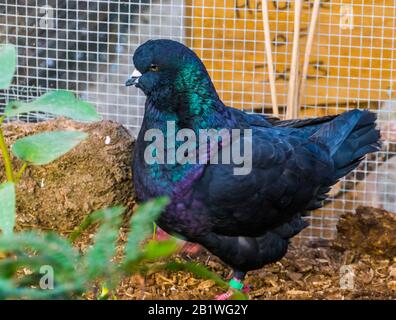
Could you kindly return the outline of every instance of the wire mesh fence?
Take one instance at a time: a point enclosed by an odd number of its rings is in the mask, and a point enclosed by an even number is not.
[[[268,5],[271,46],[273,54],[277,100],[282,116],[286,107],[293,43],[294,9],[295,1],[211,0],[99,1],[53,0],[2,0],[0,4],[0,43],[15,43],[18,50],[18,67],[13,86],[0,94],[0,108],[9,99],[29,99],[54,88],[75,90],[82,98],[94,103],[104,118],[120,122],[136,135],[143,116],[144,95],[137,90],[125,88],[124,83],[133,68],[130,56],[138,45],[149,39],[168,38],[184,42],[197,52],[204,61],[220,95],[226,104],[250,112],[273,114],[264,35],[262,11],[264,5]],[[337,113],[354,108],[366,108],[378,111],[380,125],[385,142],[383,151],[375,156],[371,156],[355,171],[333,188],[329,201],[310,218],[311,226],[301,238],[332,238],[338,215],[362,205],[370,205],[396,211],[396,124],[396,102],[393,87],[395,59],[396,2],[391,0],[374,1],[352,0],[324,1],[320,3],[318,20],[309,65],[301,112],[303,118]],[[301,46],[300,65],[303,61],[303,52],[313,8],[314,0],[304,0],[302,9],[300,35]],[[26,121],[37,121],[44,116],[32,115]]]

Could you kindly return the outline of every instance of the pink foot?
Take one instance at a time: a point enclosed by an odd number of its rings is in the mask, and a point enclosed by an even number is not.
[[[232,296],[234,292],[231,290],[228,291],[222,294],[218,295],[213,299],[216,300],[222,301],[227,300]],[[245,294],[248,294],[251,290],[251,285],[246,285],[242,288],[241,292]]]
[[[155,238],[155,240],[160,241],[168,240],[171,236],[166,232],[160,228],[158,226],[157,228]]]
[[[251,291],[252,287],[251,285],[244,285],[243,290],[242,288],[242,293],[247,294]]]
[[[216,296],[214,300],[223,301],[228,300],[233,294],[234,293],[230,290],[222,294]]]
[[[202,249],[200,245],[188,242],[185,242],[181,249],[181,252],[188,255],[193,256],[197,255],[201,250]]]

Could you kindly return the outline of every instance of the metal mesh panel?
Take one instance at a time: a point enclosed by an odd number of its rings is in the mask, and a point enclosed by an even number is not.
[[[0,107],[9,99],[28,99],[39,95],[54,87],[75,90],[81,97],[94,103],[104,118],[119,121],[136,135],[142,118],[144,97],[137,89],[125,88],[124,83],[133,68],[130,56],[138,45],[151,38],[169,38],[184,42],[194,49],[203,59],[221,96],[226,104],[251,112],[272,113],[262,22],[262,1],[244,0],[229,1],[221,0],[97,1],[53,0],[3,0],[0,4],[0,43],[9,42],[17,44],[18,53],[18,70],[13,86],[0,94]],[[385,143],[381,153],[368,159],[354,172],[337,185],[323,209],[313,213],[310,227],[302,238],[333,237],[338,214],[352,210],[359,205],[372,205],[396,212],[396,163],[395,159],[396,129],[396,104],[394,100],[393,84],[395,63],[395,28],[396,4],[391,0],[373,1],[322,1],[310,62],[307,89],[302,100],[302,116],[319,116],[338,113],[353,108],[368,108],[377,111]],[[283,113],[287,97],[293,35],[294,1],[268,1],[271,38],[279,106]],[[303,51],[314,0],[304,2],[300,34]],[[40,116],[32,115],[27,121],[37,121]]]

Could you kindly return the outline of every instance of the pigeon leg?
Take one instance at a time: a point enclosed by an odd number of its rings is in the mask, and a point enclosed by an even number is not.
[[[250,290],[248,286],[244,286],[243,281],[245,277],[246,273],[236,270],[234,270],[231,280],[229,281],[229,285],[231,288],[226,292],[215,297],[215,300],[227,300],[233,295],[234,291],[235,290],[242,291],[240,292],[246,293]]]

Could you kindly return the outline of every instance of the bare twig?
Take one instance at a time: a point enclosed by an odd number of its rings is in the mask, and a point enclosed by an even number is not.
[[[269,79],[271,92],[272,106],[274,116],[279,116],[279,112],[277,100],[277,96],[275,82],[275,76],[274,71],[272,51],[271,42],[269,22],[268,5],[267,0],[263,0],[262,5],[262,14],[264,30],[265,46],[267,61],[268,67]]]
[[[289,89],[288,93],[287,106],[286,118],[289,119],[296,118],[298,113],[297,96],[298,98],[298,83],[297,78],[299,74],[299,59],[300,37],[301,16],[302,6],[302,0],[295,0],[294,6],[295,4],[294,25],[293,47],[292,54],[292,59],[290,71]]]
[[[312,48],[313,41],[315,33],[317,22],[319,15],[320,4],[320,0],[315,0],[311,18],[305,52],[303,68],[299,93],[298,102],[299,105],[298,110],[299,112],[301,106],[305,91],[307,77],[310,57]],[[299,116],[299,114],[296,115]]]

